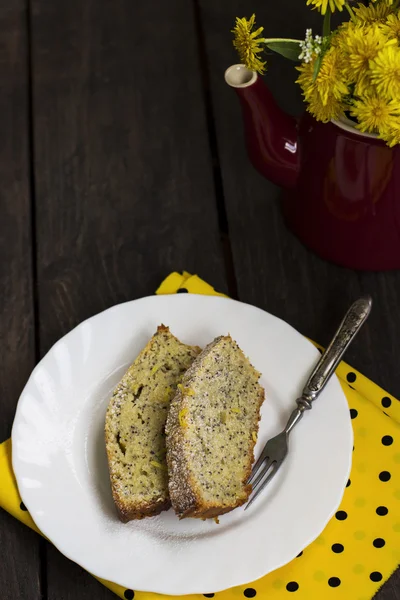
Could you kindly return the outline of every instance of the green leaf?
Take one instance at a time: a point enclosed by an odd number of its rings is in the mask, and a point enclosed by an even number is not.
[[[323,33],[322,31],[323,38],[325,38],[329,36],[331,32],[331,9],[329,5],[328,6],[324,17],[323,26]]]
[[[321,54],[319,54],[316,59],[314,66],[313,77],[313,81],[314,83],[317,77],[321,66],[322,58]]]
[[[266,42],[266,46],[271,50],[281,55],[290,60],[298,62],[299,60],[299,54],[302,52],[299,45],[301,40],[283,39],[271,39]]]
[[[321,52],[317,57],[314,67],[313,76],[313,82],[315,82],[321,67],[322,59],[325,53],[327,40],[328,40],[331,33],[331,10],[328,4],[327,10],[324,17],[322,34],[323,40],[323,46]]]

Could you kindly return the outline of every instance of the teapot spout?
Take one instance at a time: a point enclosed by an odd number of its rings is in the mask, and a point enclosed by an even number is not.
[[[243,116],[246,142],[249,156],[255,168],[268,179],[281,187],[290,188],[295,187],[299,171],[299,166],[296,119],[287,114],[279,108],[267,87],[256,73],[247,69],[244,65],[232,65],[225,73],[225,80],[229,86],[235,89],[241,104]]]

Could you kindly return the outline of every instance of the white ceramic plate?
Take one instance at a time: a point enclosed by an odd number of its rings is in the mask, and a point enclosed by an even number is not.
[[[113,388],[160,323],[166,324],[184,342],[203,346],[218,335],[230,332],[261,374],[266,393],[256,454],[268,439],[282,429],[311,368],[319,357],[318,351],[303,337],[284,322],[254,307],[223,298],[185,294],[146,298],[116,306],[84,322],[57,343],[34,370],[19,401],[12,434],[14,469],[22,498],[38,527],[65,555],[95,575],[133,589],[171,594],[208,593],[251,582],[290,561],[322,531],[340,503],[350,470],[352,449],[352,431],[347,402],[337,379],[333,378],[324,392],[291,435],[289,456],[280,471],[258,501],[245,513],[242,507],[221,518],[219,523],[190,519],[179,521],[171,510],[151,519],[123,524],[117,520],[110,491],[103,433],[105,410]]]

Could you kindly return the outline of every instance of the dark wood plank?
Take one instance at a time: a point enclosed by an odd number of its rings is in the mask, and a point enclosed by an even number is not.
[[[37,210],[42,351],[83,318],[120,301],[152,293],[162,278],[173,268],[197,271],[224,287],[213,187],[191,7],[185,1],[145,3],[141,7],[128,1],[72,2],[34,0],[33,5],[33,36],[35,127],[35,171],[37,186]]]
[[[41,353],[45,352],[54,341],[83,319],[116,303],[153,293],[161,280],[172,270],[187,270],[198,273],[222,289],[226,289],[223,259],[219,237],[213,178],[192,5],[184,0],[133,3],[129,0],[48,1],[32,0],[35,131],[35,170],[37,210],[38,271]],[[112,597],[93,580],[48,547],[48,599],[92,600]]]
[[[310,11],[305,2],[286,0],[286,10],[282,4],[267,3],[261,0],[220,0],[199,0],[199,7],[208,61],[224,195],[238,291],[240,299],[262,307],[289,322],[303,333],[324,344],[328,342],[347,306],[362,292],[370,292],[376,303],[371,318],[346,356],[349,362],[392,393],[400,398],[400,372],[396,365],[396,358],[400,352],[400,317],[398,311],[400,300],[400,273],[362,274],[336,267],[321,260],[309,252],[285,228],[279,206],[280,189],[261,177],[251,166],[245,152],[241,116],[238,102],[233,91],[226,86],[223,77],[224,70],[231,64],[239,62],[232,47],[230,30],[236,17],[249,16],[256,11],[259,25],[265,25],[264,34],[268,37],[277,36],[303,38],[306,27],[313,27],[315,33],[321,25],[317,14]],[[302,109],[301,95],[294,83],[295,73],[292,63],[271,55],[266,81],[284,109],[297,115]],[[400,598],[400,572],[398,571],[376,596],[378,600]]]
[[[0,5],[0,78],[2,90],[0,96],[0,207],[1,221],[0,244],[0,344],[2,351],[0,366],[0,442],[10,435],[17,400],[35,362],[34,323],[32,286],[32,249],[31,242],[28,137],[29,132],[28,111],[28,50],[25,5],[24,0],[4,0]],[[1,598],[5,600],[23,600],[30,598],[37,600],[41,597],[39,574],[39,537],[4,512],[0,510],[0,545],[2,552],[0,575]]]

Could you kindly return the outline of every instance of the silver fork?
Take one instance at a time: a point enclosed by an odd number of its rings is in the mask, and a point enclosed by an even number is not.
[[[303,390],[301,397],[296,400],[297,408],[293,410],[283,431],[267,442],[252,470],[248,483],[252,485],[252,495],[246,506],[245,510],[251,505],[274,476],[281,466],[288,452],[288,440],[290,432],[301,419],[305,410],[310,410],[313,402],[319,395],[333,374],[344,353],[358,332],[370,313],[372,305],[372,300],[370,295],[359,299],[350,307],[333,338],[312,372]]]

